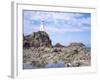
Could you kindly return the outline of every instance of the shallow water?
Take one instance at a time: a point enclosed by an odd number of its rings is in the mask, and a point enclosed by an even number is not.
[[[45,68],[56,68],[65,67],[65,65],[63,61],[60,61],[56,63],[50,63],[45,66]]]
[[[56,63],[50,63],[46,64],[44,68],[58,68],[65,67],[65,65],[63,61],[60,61]],[[23,69],[35,69],[38,68],[30,64],[23,64]],[[41,66],[41,68],[42,68],[42,67]]]

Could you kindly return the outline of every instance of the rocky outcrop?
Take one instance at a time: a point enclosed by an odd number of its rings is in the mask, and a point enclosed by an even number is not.
[[[86,66],[90,66],[91,64],[91,55],[90,51],[91,52],[90,48],[88,48],[82,43],[77,43],[75,42],[71,43],[67,46],[66,47],[62,45],[59,43],[58,43],[54,46],[52,46],[52,43],[50,39],[48,34],[46,32],[42,31],[37,31],[39,32],[33,32],[33,34],[25,36],[23,36],[23,57],[24,69],[26,69],[25,66],[30,68],[31,70],[33,65],[33,68],[45,68],[50,67],[48,68],[53,67],[75,67]]]
[[[24,48],[35,47],[35,48],[40,47],[51,47],[52,46],[51,41],[48,34],[46,32],[42,31],[37,31],[39,32],[32,32],[34,33],[30,35],[24,36],[23,45]]]
[[[82,43],[78,43],[75,42],[71,43],[70,44],[68,47],[79,46],[80,47],[84,47],[86,46]]]
[[[39,68],[52,67],[50,64],[53,64],[53,66],[54,68],[54,63],[56,65],[58,65],[59,63],[59,61],[61,61],[60,63],[61,63],[63,67],[77,67],[86,66],[90,66],[91,62],[91,58],[90,49],[87,48],[84,44],[80,43],[71,43],[69,46],[65,47],[37,47],[39,48],[32,47],[28,49],[24,49],[23,56],[23,61],[25,62],[22,62],[27,64],[28,63],[34,66],[36,67],[34,68]],[[61,68],[61,65],[59,65],[58,67],[60,66]],[[57,66],[55,66],[56,68]]]

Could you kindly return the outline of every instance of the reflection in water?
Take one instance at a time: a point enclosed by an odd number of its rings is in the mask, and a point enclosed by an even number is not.
[[[60,61],[56,63],[50,63],[45,66],[45,68],[56,68],[65,67],[65,65],[63,61]]]
[[[44,68],[56,68],[65,67],[64,61],[59,61],[56,63],[50,63],[46,64]],[[36,69],[37,67],[30,64],[23,64],[23,69]]]

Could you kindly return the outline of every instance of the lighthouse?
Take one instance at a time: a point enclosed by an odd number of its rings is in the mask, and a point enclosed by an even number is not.
[[[44,25],[44,21],[42,20],[40,25],[40,29],[39,30],[41,31],[45,31]]]

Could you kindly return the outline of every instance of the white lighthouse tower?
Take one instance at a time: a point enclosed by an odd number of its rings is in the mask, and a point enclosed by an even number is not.
[[[40,26],[40,31],[45,31],[44,25],[44,21],[42,19]]]

